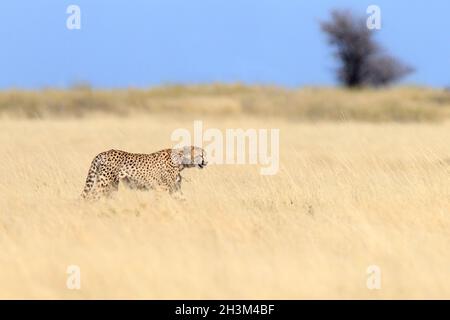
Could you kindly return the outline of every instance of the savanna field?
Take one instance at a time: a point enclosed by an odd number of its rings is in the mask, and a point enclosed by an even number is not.
[[[307,88],[289,91],[281,88],[213,85],[203,86],[98,91],[82,86],[70,90],[0,91],[0,143],[2,147],[0,166],[0,298],[64,298],[212,299],[405,298],[450,298],[450,120],[450,93],[443,90],[420,88],[351,91],[327,88]],[[112,198],[92,203],[80,201],[79,197],[92,159],[97,153],[113,148],[142,153],[149,153],[172,146],[171,133],[178,128],[192,129],[194,120],[202,120],[205,128],[280,129],[280,169],[275,176],[262,176],[259,165],[211,165],[202,170],[192,169],[183,171],[184,202],[161,192],[141,192],[122,188]],[[69,290],[66,286],[68,265],[79,265],[81,272],[81,290]],[[381,272],[381,290],[369,290],[366,285],[370,265],[379,265]]]

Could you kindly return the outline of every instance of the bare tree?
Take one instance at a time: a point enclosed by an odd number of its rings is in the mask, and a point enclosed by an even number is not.
[[[339,81],[349,87],[368,85],[376,86],[387,85],[397,80],[414,70],[410,67],[405,65],[397,59],[385,53],[382,48],[373,38],[373,33],[367,28],[364,17],[355,17],[350,11],[344,10],[336,10],[331,13],[331,21],[321,23],[321,29],[327,34],[329,43],[336,48],[335,56],[339,60],[340,65],[337,71],[337,77]]]
[[[367,77],[365,83],[370,84],[377,86],[384,86],[396,81],[406,75],[414,71],[413,68],[402,63],[394,57],[385,54],[372,57],[369,59]]]

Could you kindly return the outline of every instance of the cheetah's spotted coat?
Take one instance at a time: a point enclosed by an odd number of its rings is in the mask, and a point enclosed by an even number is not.
[[[191,146],[178,149],[166,149],[150,154],[138,154],[117,150],[111,150],[98,154],[93,160],[90,167],[82,195],[83,198],[98,198],[101,196],[108,196],[114,191],[118,190],[119,182],[121,181],[130,188],[144,190],[159,188],[163,188],[171,193],[180,191],[182,178],[180,172],[185,168],[195,167],[202,168],[207,164],[205,157],[205,151],[198,147]]]

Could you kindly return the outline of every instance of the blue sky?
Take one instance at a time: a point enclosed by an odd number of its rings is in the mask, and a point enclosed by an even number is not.
[[[281,85],[291,87],[307,85],[336,85],[333,69],[336,65],[317,22],[327,18],[331,8],[349,8],[364,16],[368,5],[375,4],[381,7],[382,28],[375,36],[390,52],[416,68],[416,72],[405,79],[403,83],[443,87],[450,85],[450,46],[448,35],[450,28],[450,0],[390,0],[316,0],[132,0],[10,0],[0,3],[0,89],[19,88],[66,87],[79,82],[87,82],[96,87],[106,88],[127,87],[144,87],[164,84],[222,82],[236,82]],[[76,3],[81,9],[81,30],[67,30],[66,25],[66,7]]]

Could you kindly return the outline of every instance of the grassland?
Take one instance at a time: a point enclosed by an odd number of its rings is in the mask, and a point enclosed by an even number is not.
[[[223,88],[172,89],[171,95],[154,91],[101,93],[84,89],[72,92],[20,93],[1,93],[0,143],[2,150],[0,165],[0,298],[362,298],[450,298],[450,282],[448,245],[450,241],[450,164],[449,123],[442,118],[449,108],[446,93],[429,90],[396,89],[386,92],[347,92],[330,89],[307,89],[297,92],[271,91],[257,95],[258,88],[237,88],[230,92]],[[203,170],[188,170],[183,187],[186,201],[177,201],[164,194],[155,192],[135,192],[121,188],[114,198],[96,203],[83,203],[78,200],[91,159],[100,151],[115,148],[139,152],[151,152],[172,145],[170,134],[176,128],[192,128],[193,119],[202,119],[207,127],[228,128],[280,128],[280,172],[274,176],[261,176],[257,165],[212,165]],[[81,290],[66,289],[66,267],[74,264],[81,267]],[[368,290],[366,268],[377,264],[383,273],[381,290]],[[106,102],[100,105],[72,101],[73,97],[91,95],[96,102],[104,93]],[[326,121],[342,117],[332,106],[356,112],[346,113],[344,120],[358,119],[367,121]],[[24,107],[33,100],[34,110]],[[15,108],[4,101],[16,101]],[[199,108],[190,112],[187,106]],[[408,122],[397,124],[394,119]]]
[[[185,114],[189,115],[230,117],[241,116],[281,117],[302,121],[341,121],[351,120],[375,122],[395,121],[400,122],[440,121],[450,118],[450,91],[446,90],[417,87],[401,87],[379,90],[370,89],[350,90],[331,88],[304,88],[292,90],[268,86],[246,86],[238,84],[230,85],[217,84],[217,85],[181,86],[172,86],[158,87],[146,90],[141,89],[107,90],[93,90],[88,86],[76,86],[70,90],[49,89],[38,91],[11,90],[0,92],[0,117],[27,118],[47,118],[88,117],[94,114],[115,115],[123,117],[139,114],[169,113],[178,115]]]

